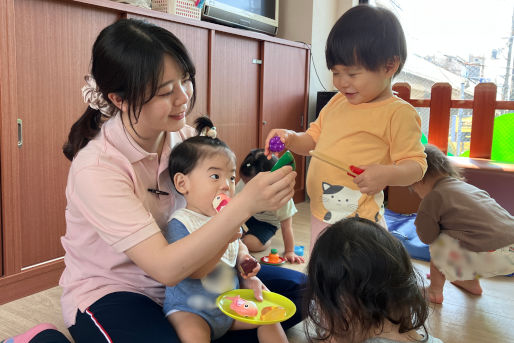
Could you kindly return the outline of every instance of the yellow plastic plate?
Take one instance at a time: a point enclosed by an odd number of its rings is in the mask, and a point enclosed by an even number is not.
[[[260,325],[273,324],[279,322],[285,321],[295,314],[296,310],[295,304],[287,298],[277,293],[266,291],[262,291],[263,301],[259,302],[254,296],[253,290],[249,289],[236,289],[229,291],[222,294],[217,298],[216,303],[222,312],[233,319],[243,322]],[[234,297],[238,295],[245,300],[253,301],[257,305],[258,313],[256,317],[245,317],[238,314],[229,308],[232,300],[226,299],[226,297]],[[286,309],[286,316],[278,320],[271,321],[267,320],[260,320],[261,310],[268,306],[280,306]]]

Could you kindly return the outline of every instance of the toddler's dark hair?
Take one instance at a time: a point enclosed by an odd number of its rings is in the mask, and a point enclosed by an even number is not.
[[[197,117],[194,124],[197,134],[197,136],[190,137],[174,147],[171,153],[169,161],[169,171],[172,182],[176,173],[181,173],[186,175],[194,169],[198,162],[207,157],[219,154],[226,154],[235,164],[235,156],[226,143],[218,138],[212,138],[208,136],[199,136],[205,128],[209,129],[214,127],[212,122],[207,116]]]
[[[425,144],[425,151],[427,163],[427,170],[423,178],[424,181],[427,177],[449,176],[454,177],[460,179],[462,179],[461,175],[458,169],[454,167],[454,166],[444,153],[437,147],[430,144]]]
[[[423,284],[422,277],[413,269],[409,256],[401,243],[382,227],[372,221],[361,218],[349,218],[337,222],[324,230],[315,243],[308,266],[308,279],[307,290],[304,300],[304,307],[314,326],[315,337],[311,335],[312,327],[308,324],[304,325],[310,340],[326,340],[344,337],[352,341],[369,338],[359,336],[365,335],[372,330],[383,330],[386,319],[399,327],[399,332],[403,333],[422,327],[426,330],[424,323],[428,316],[428,306],[420,288]]]
[[[251,179],[260,172],[270,171],[279,159],[273,155],[269,160],[264,153],[264,149],[252,149],[242,162],[239,169],[239,175]]]
[[[377,71],[390,61],[399,60],[399,67],[394,76],[399,75],[407,57],[407,50],[405,36],[400,23],[392,12],[384,8],[374,7],[367,5],[360,5],[350,9],[342,15],[333,27],[328,37],[326,47],[326,60],[328,69],[332,69],[336,65],[352,66],[361,64],[366,70]]]

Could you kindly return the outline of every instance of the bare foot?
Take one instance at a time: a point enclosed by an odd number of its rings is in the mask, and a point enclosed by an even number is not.
[[[473,280],[455,281],[451,282],[451,283],[456,286],[474,295],[481,295],[483,291],[481,287],[478,279]]]
[[[438,304],[442,304],[443,300],[444,299],[442,290],[435,290],[435,289],[431,287],[427,287],[426,289],[425,287],[425,291],[428,296],[428,300],[432,303]]]

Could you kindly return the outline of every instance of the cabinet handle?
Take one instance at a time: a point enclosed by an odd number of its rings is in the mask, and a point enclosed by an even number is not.
[[[253,59],[252,62],[254,64],[262,64],[262,60],[260,59]]]
[[[267,121],[265,120],[263,120],[262,124],[263,126],[267,124]]]
[[[21,148],[23,144],[22,124],[22,119],[17,118],[17,128],[18,140],[17,144],[19,148]]]

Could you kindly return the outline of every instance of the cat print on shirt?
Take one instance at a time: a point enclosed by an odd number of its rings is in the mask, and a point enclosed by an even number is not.
[[[359,201],[364,195],[358,190],[354,190],[348,187],[337,185],[333,185],[326,182],[322,182],[323,193],[322,198],[323,205],[327,211],[324,217],[324,222],[332,224],[342,219],[352,216],[360,217],[357,211],[359,206]],[[376,223],[378,222],[384,213],[384,207],[383,203],[384,197],[383,192],[375,194],[374,198],[378,210],[374,217]]]

